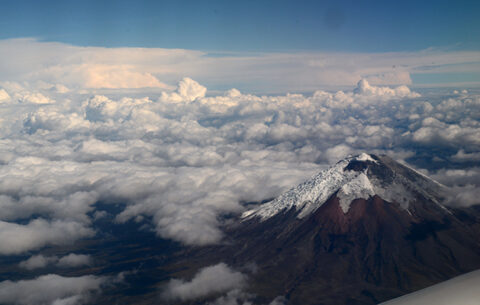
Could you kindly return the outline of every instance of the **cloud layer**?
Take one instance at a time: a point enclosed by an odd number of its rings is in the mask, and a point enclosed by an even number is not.
[[[111,212],[97,209],[96,203],[124,205],[124,210],[113,216],[116,222],[145,221],[153,226],[159,236],[192,245],[202,245],[220,242],[224,236],[220,228],[223,215],[242,213],[247,203],[274,197],[346,155],[365,151],[391,154],[395,159],[422,158],[426,151],[438,152],[429,164],[431,172],[441,182],[460,188],[468,188],[472,196],[462,195],[463,205],[475,203],[478,184],[479,125],[480,97],[476,93],[420,94],[405,86],[391,87],[374,86],[363,80],[352,90],[330,92],[319,90],[310,95],[292,94],[273,96],[258,96],[231,89],[219,95],[209,96],[206,87],[189,78],[184,78],[173,92],[146,91],[144,95],[119,90],[106,94],[87,94],[82,90],[59,90],[46,86],[32,86],[11,82],[1,83],[5,98],[1,108],[0,176],[0,254],[9,255],[39,249],[48,245],[60,245],[95,235],[93,221]],[[441,168],[446,164],[455,164],[456,168]]]
[[[79,47],[55,42],[40,42],[33,39],[22,39],[0,40],[0,58],[13,58],[17,60],[5,60],[0,63],[0,81],[27,81],[43,85],[51,90],[64,92],[70,88],[100,88],[109,89],[128,88],[133,89],[144,88],[173,89],[175,83],[185,76],[189,76],[218,90],[235,84],[242,89],[257,92],[311,91],[325,86],[353,86],[361,77],[376,85],[390,85],[411,84],[411,74],[428,74],[463,73],[467,75],[478,70],[480,56],[478,52],[456,52],[431,49],[415,52],[381,53],[372,54],[364,53],[329,53],[323,52],[305,53],[225,53],[220,55],[201,51],[173,49]],[[0,103],[4,95],[0,92]]]

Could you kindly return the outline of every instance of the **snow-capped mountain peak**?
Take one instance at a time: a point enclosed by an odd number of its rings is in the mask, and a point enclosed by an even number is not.
[[[271,201],[260,206],[255,209],[244,212],[242,218],[247,219],[257,216],[263,220],[271,217],[281,212],[295,208],[298,218],[303,218],[315,211],[327,201],[334,193],[338,197],[341,209],[345,214],[349,212],[351,202],[356,199],[368,199],[376,195],[389,202],[396,202],[404,209],[408,209],[410,203],[420,196],[439,205],[443,191],[443,186],[423,175],[404,165],[398,163],[386,156],[379,156],[363,153],[357,156],[349,157],[340,161],[333,166],[321,172]]]

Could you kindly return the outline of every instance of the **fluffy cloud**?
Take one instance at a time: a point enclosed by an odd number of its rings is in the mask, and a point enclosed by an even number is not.
[[[160,100],[163,102],[172,102],[176,103],[183,102],[192,102],[198,98],[201,98],[205,96],[207,89],[195,81],[189,78],[183,78],[179,83],[175,92],[170,93],[162,92]]]
[[[0,254],[4,255],[21,253],[27,251],[40,248],[47,245],[60,245],[73,243],[76,239],[93,236],[94,232],[90,229],[77,222],[58,221],[49,222],[42,219],[36,219],[25,225],[0,221]]]
[[[269,305],[282,305],[287,304],[287,302],[286,298],[282,296],[279,296],[277,297],[273,300],[272,301]]]
[[[480,153],[478,152],[471,153],[467,153],[462,149],[455,154],[456,155],[451,156],[452,160],[456,161],[457,162],[476,162],[480,161]]]
[[[69,304],[74,305],[79,304],[83,304],[94,294],[99,292],[104,284],[107,282],[107,278],[88,275],[79,277],[64,277],[54,274],[47,274],[34,279],[26,280],[21,280],[17,282],[7,281],[0,282],[0,303],[5,304],[32,305]]]
[[[406,86],[400,86],[394,89],[387,87],[381,87],[371,86],[366,79],[361,79],[357,85],[357,87],[354,91],[355,94],[370,96],[375,96],[391,98],[393,97],[397,97],[401,98],[408,97],[412,98],[421,96],[417,93],[409,91],[411,90]]]
[[[92,265],[93,261],[92,257],[88,255],[70,253],[70,254],[62,257],[52,256],[35,255],[26,260],[19,263],[19,267],[30,270],[44,268],[50,265],[55,265],[61,268],[73,268],[83,266],[87,266]]]
[[[454,207],[465,207],[480,204],[480,167],[475,167],[471,168],[467,167],[467,169],[442,169],[431,175],[434,178],[440,182],[450,186],[450,192],[444,203]],[[465,159],[458,160],[458,156],[464,155],[461,151],[451,157],[456,161],[465,162]],[[472,163],[472,160],[468,161]]]
[[[183,301],[190,300],[215,294],[226,292],[244,287],[246,283],[246,276],[239,272],[233,270],[223,263],[219,263],[219,264],[203,268],[193,277],[191,281],[186,281],[175,279],[171,280],[167,285],[162,296],[166,299],[178,299]]]
[[[476,205],[480,203],[480,187],[477,185],[467,185],[465,186],[456,186],[452,187],[450,195],[446,200],[445,204],[456,207],[463,207],[467,206]]]
[[[446,185],[454,186],[460,186],[473,185],[480,186],[480,167],[468,167],[465,169],[442,169],[436,172],[431,174],[432,177],[438,181]]]
[[[340,144],[333,147],[327,149],[325,153],[328,162],[333,164],[334,162],[346,157],[352,153],[352,149],[348,146],[344,144]]]
[[[28,270],[32,270],[42,268],[44,268],[50,264],[58,261],[58,258],[53,256],[51,257],[46,257],[40,254],[41,255],[37,255],[33,256],[26,260],[19,263],[20,267]]]
[[[4,89],[0,89],[0,103],[4,103],[8,101],[9,99],[10,101],[10,96]]]
[[[54,101],[40,93],[30,93],[20,97],[20,102],[24,103],[41,104],[46,104],[52,103],[56,102]]]
[[[207,304],[210,305],[252,305],[254,304],[252,300],[254,296],[255,295],[247,293],[239,289],[234,289],[225,294],[226,295],[221,296],[212,302]]]
[[[161,82],[154,76],[151,73],[136,71],[134,66],[121,64],[115,65],[89,64],[81,65],[76,69],[79,74],[83,76],[83,85],[88,88],[105,88],[109,89],[130,88],[139,88],[154,87],[166,89],[170,88],[169,86]]]
[[[179,82],[177,90],[178,93],[181,97],[186,99],[190,101],[193,101],[198,98],[204,97],[207,90],[206,88],[195,81],[189,78],[185,78]]]
[[[59,258],[58,263],[57,261],[57,266],[64,268],[76,267],[83,266],[88,266],[92,264],[92,258],[88,255],[70,253],[69,255]]]

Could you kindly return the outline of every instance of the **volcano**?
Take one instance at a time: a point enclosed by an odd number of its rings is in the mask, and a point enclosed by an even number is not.
[[[259,303],[267,303],[278,295],[284,295],[289,304],[376,304],[449,279],[455,276],[480,268],[480,217],[477,209],[453,209],[442,204],[449,195],[449,189],[424,175],[384,155],[363,154],[343,160],[271,201],[245,212],[238,220],[229,222],[224,229],[228,238],[223,244],[197,249],[189,260],[202,264],[225,262],[238,268],[247,265],[255,265],[255,272],[249,275],[249,292],[258,296]]]

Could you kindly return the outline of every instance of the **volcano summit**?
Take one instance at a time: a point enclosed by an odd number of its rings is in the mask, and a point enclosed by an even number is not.
[[[270,218],[280,212],[295,208],[298,218],[303,218],[314,212],[320,207],[333,195],[337,197],[341,208],[344,214],[348,213],[351,203],[356,199],[368,199],[376,195],[389,202],[397,204],[404,210],[409,211],[415,209],[409,205],[417,201],[429,201],[444,209],[439,202],[447,191],[445,187],[408,167],[400,164],[385,156],[368,155],[364,153],[358,156],[344,159],[329,169],[320,173],[272,201],[256,209],[245,212],[241,217],[248,218],[258,216],[264,219]]]

